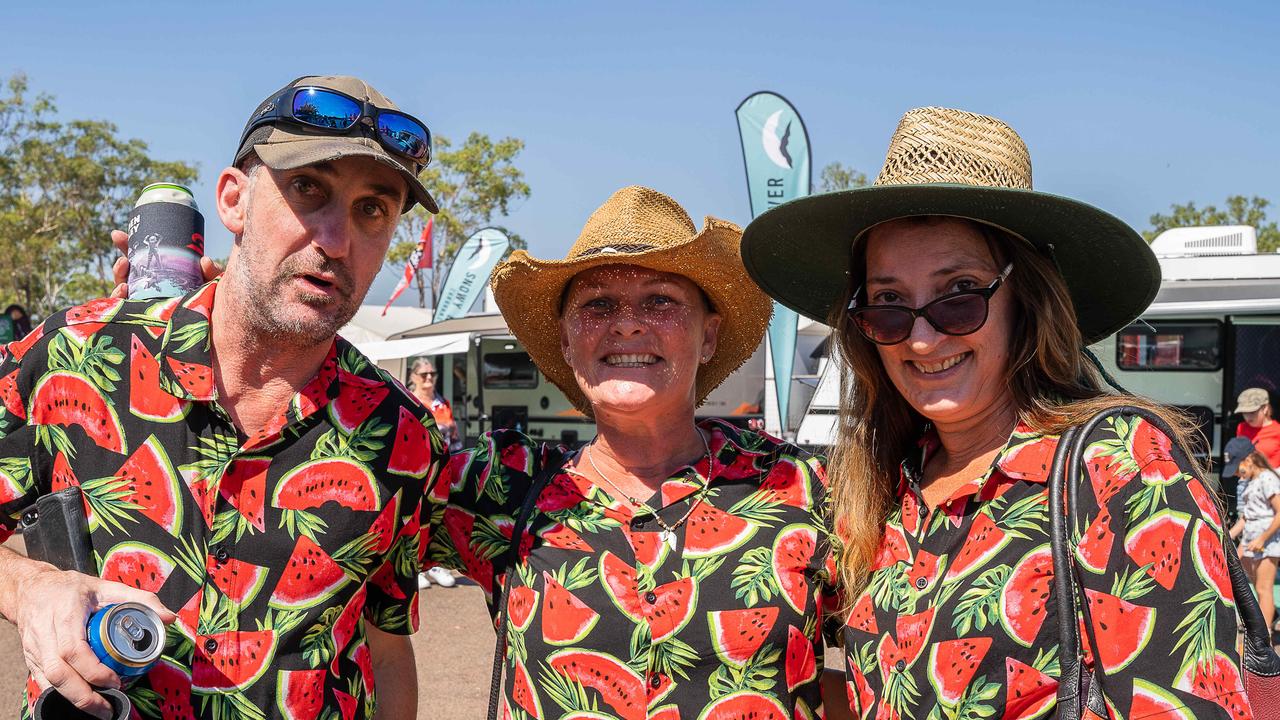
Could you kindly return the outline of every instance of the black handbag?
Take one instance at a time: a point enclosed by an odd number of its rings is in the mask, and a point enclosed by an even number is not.
[[[1078,569],[1073,559],[1071,530],[1074,526],[1085,444],[1097,425],[1116,415],[1134,415],[1150,423],[1170,438],[1176,437],[1165,422],[1144,409],[1132,406],[1118,406],[1099,413],[1085,423],[1063,433],[1053,460],[1049,481],[1050,531],[1054,572],[1055,601],[1059,624],[1061,673],[1057,695],[1058,717],[1064,720],[1080,720],[1086,707],[1103,718],[1108,716],[1101,692],[1089,673],[1084,672],[1080,649],[1079,627],[1076,621],[1077,595],[1076,581]],[[1280,720],[1280,658],[1271,646],[1270,635],[1251,585],[1233,549],[1224,547],[1235,603],[1244,632],[1243,683],[1255,720]]]
[[[506,650],[507,599],[512,575],[519,561],[519,549],[529,517],[538,497],[548,482],[560,471],[565,455],[551,449],[541,469],[533,478],[523,504],[513,526],[504,579],[496,607],[495,627],[496,637],[487,719],[496,720],[501,694],[501,686]]]

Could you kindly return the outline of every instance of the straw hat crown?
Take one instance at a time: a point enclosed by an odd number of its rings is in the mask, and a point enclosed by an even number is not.
[[[996,118],[960,110],[937,107],[923,107],[908,111],[901,119],[890,141],[885,163],[874,184],[880,186],[944,183],[1023,189],[1032,189],[1032,171],[1029,151],[1020,136],[1008,125]]]
[[[688,213],[670,197],[651,189],[640,186],[628,186],[617,191],[589,217],[579,236],[567,254],[567,261],[601,253],[628,254],[669,247],[687,242],[696,234],[696,229]]]

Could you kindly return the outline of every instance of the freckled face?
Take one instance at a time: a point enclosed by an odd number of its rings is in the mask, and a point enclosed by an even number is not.
[[[654,412],[694,408],[696,375],[703,357],[709,358],[714,351],[721,316],[707,309],[699,288],[686,277],[629,265],[606,265],[584,271],[573,278],[564,299],[560,321],[562,350],[582,390],[599,416],[601,410]]]
[[[1002,288],[991,297],[987,322],[973,334],[953,337],[939,332],[923,318],[916,318],[910,337],[897,344],[876,346],[889,378],[911,407],[938,425],[957,423],[978,417],[1003,403],[1014,403],[1007,381],[1014,308],[1010,288]],[[981,233],[970,224],[955,218],[929,223],[894,221],[872,228],[866,243],[867,280],[862,297],[866,303],[898,305],[918,308],[943,294],[988,286],[1001,271]]]

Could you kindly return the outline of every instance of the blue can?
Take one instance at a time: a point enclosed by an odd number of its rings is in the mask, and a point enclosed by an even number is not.
[[[90,617],[87,628],[88,643],[102,663],[113,670],[125,681],[145,674],[156,663],[163,651],[165,636],[164,626],[157,613],[145,605],[133,601],[109,605],[97,611]]]

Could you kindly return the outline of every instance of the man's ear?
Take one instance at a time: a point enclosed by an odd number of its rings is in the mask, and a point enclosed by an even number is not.
[[[251,181],[248,175],[236,167],[227,167],[219,175],[216,187],[216,198],[218,215],[224,225],[233,235],[238,236],[243,233],[246,221]]]

